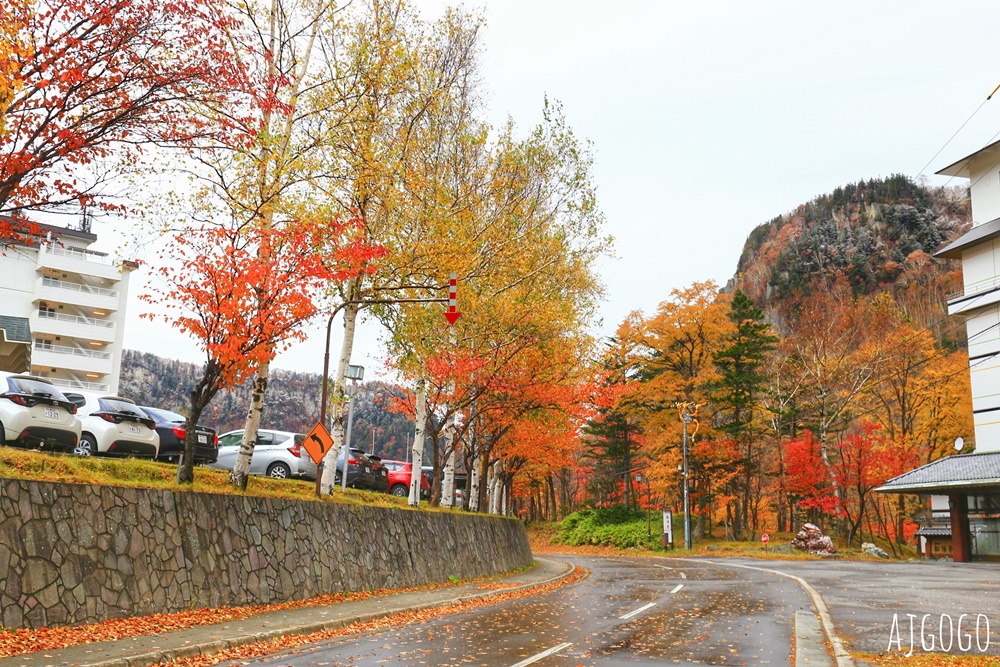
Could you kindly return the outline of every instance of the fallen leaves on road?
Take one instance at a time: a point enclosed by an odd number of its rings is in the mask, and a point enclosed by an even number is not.
[[[158,634],[192,627],[245,619],[266,612],[286,610],[295,608],[325,606],[348,602],[362,601],[378,595],[452,587],[459,583],[450,581],[440,584],[400,589],[387,589],[323,595],[308,599],[267,605],[209,608],[129,618],[109,619],[100,623],[68,627],[44,627],[36,629],[22,629],[0,632],[0,658],[41,651],[48,651],[81,644],[120,639],[134,636]],[[502,587],[507,585],[490,583],[490,578],[483,578],[479,588]]]
[[[282,651],[317,642],[360,633],[370,632],[414,622],[425,621],[503,601],[543,594],[564,585],[574,583],[588,573],[584,568],[576,566],[572,575],[554,583],[514,592],[498,593],[488,598],[469,601],[428,609],[397,614],[366,622],[359,622],[337,629],[305,635],[289,635],[270,641],[254,643],[226,650],[207,656],[197,656],[173,662],[159,664],[153,667],[207,667],[234,660],[245,660]]]

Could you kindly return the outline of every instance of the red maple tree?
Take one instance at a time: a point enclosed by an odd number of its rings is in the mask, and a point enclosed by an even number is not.
[[[149,303],[161,306],[165,314],[143,313],[147,319],[163,318],[194,338],[207,356],[201,379],[189,393],[190,407],[185,430],[192,434],[202,412],[220,390],[234,388],[293,342],[305,338],[301,325],[318,311],[313,298],[329,281],[344,280],[368,271],[374,260],[386,253],[383,248],[358,240],[356,220],[345,223],[336,220],[313,223],[299,221],[279,229],[206,227],[177,234],[164,256],[157,272],[165,285],[139,297]],[[193,439],[187,439],[182,482],[193,482]]]
[[[119,172],[117,161],[135,162],[144,145],[183,145],[210,131],[219,132],[219,123],[206,126],[191,104],[209,105],[230,89],[242,88],[244,78],[226,40],[228,20],[220,2],[213,0],[61,0],[14,0],[4,3],[2,20],[11,25],[19,48],[11,52],[8,76],[17,78],[18,88],[0,108],[6,130],[0,134],[0,238],[9,237],[25,211],[95,206],[120,212],[124,207],[108,195],[107,186]]]

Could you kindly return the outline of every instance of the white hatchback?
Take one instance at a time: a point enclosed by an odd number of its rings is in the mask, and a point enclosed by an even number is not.
[[[7,444],[61,451],[73,451],[81,436],[81,424],[76,415],[77,406],[68,400],[54,384],[44,378],[0,372],[0,445]]]
[[[156,458],[159,447],[159,437],[155,429],[155,423],[131,399],[115,396],[101,396],[78,392],[65,392],[67,398],[77,405],[82,427],[80,441],[74,452],[80,456],[100,455]]]

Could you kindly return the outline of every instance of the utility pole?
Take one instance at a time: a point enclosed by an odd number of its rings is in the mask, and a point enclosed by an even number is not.
[[[690,551],[692,547],[689,484],[688,429],[689,424],[694,423],[694,430],[690,436],[697,432],[698,422],[694,418],[700,406],[694,403],[680,403],[676,405],[683,425],[683,439],[682,444],[683,462],[682,466],[683,490],[684,529],[685,537],[685,549]]]

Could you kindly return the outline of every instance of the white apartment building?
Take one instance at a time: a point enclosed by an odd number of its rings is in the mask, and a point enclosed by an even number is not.
[[[79,230],[40,225],[42,233],[0,248],[0,370],[28,373],[48,378],[57,385],[117,394],[119,380],[129,275],[136,265],[91,249],[97,239],[85,221]]]

